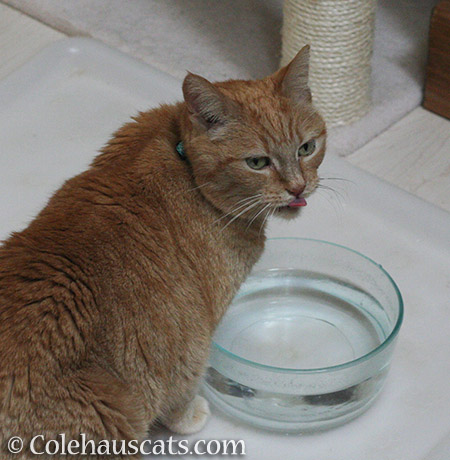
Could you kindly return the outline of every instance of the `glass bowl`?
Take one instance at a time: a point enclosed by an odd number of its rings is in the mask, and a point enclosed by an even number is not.
[[[367,409],[380,391],[386,378],[393,350],[403,317],[403,305],[400,291],[390,276],[381,266],[358,252],[339,245],[323,241],[299,238],[268,239],[264,253],[239,291],[217,329],[213,339],[210,361],[205,377],[204,392],[210,401],[228,414],[259,427],[286,432],[297,432],[319,430],[337,426],[357,416]]]

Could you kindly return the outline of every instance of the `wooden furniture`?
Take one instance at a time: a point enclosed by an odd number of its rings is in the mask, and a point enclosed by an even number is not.
[[[428,60],[424,100],[423,104],[425,108],[447,118],[450,118],[450,0],[441,0],[434,9],[431,21],[429,40],[429,55]]]

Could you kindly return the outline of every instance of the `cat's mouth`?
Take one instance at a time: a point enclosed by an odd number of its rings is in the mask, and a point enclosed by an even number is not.
[[[306,199],[302,197],[299,197],[294,199],[286,205],[282,205],[278,207],[278,212],[286,216],[295,215],[296,215],[296,212],[295,212],[298,208],[303,207],[307,205]]]
[[[297,215],[297,212],[300,207],[303,207],[307,205],[306,199],[302,197],[300,198],[296,198],[294,199],[286,205],[282,205],[277,207],[277,213],[281,216],[287,218],[292,218],[292,217]]]
[[[306,199],[302,197],[297,197],[289,203],[286,207],[294,208],[298,207],[302,207],[307,205]]]

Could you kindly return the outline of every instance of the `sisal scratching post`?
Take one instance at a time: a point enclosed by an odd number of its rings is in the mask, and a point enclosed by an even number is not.
[[[304,45],[311,44],[310,85],[315,104],[326,120],[329,126],[335,126],[347,124],[357,120],[369,110],[371,97],[371,59],[373,43],[375,8],[375,0],[284,0],[283,15],[284,13],[282,57],[281,65],[288,63]]]

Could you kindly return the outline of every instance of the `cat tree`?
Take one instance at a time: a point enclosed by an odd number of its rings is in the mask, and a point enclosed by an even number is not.
[[[285,65],[306,44],[311,44],[310,85],[316,105],[325,118],[329,126],[337,126],[350,123],[362,117],[370,109],[371,93],[371,60],[373,45],[375,9],[375,0],[284,0],[284,13],[282,57],[281,64]]]

